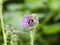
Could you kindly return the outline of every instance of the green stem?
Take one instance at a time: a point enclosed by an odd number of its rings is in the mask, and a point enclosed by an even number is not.
[[[2,0],[0,0],[0,15],[1,23],[3,35],[4,41],[4,45],[7,45],[7,40],[6,35],[4,29],[4,24],[2,14]]]
[[[30,30],[31,41],[31,45],[34,45],[34,30]]]
[[[14,39],[18,37],[14,37],[13,33],[11,36],[11,43],[9,44],[14,45],[18,45],[17,42],[17,41],[18,40]]]

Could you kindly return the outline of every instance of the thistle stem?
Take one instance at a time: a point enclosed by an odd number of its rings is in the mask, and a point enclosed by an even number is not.
[[[31,45],[34,45],[34,30],[30,30],[31,41]]]
[[[4,29],[4,24],[2,14],[2,1],[4,0],[0,0],[0,15],[1,23],[3,35],[4,41],[4,45],[7,45],[7,40],[6,35]]]
[[[16,38],[17,40],[17,37],[14,37],[13,33],[11,36],[11,40],[10,44],[13,45],[18,45]]]

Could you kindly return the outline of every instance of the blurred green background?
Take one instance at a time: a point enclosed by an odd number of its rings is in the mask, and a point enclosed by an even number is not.
[[[22,22],[21,21],[24,15],[30,14],[34,13],[38,15],[36,16],[39,17],[39,24],[36,29],[36,38],[34,42],[34,45],[60,45],[60,0],[8,0],[4,2],[3,5],[3,14],[4,24],[7,25],[11,25],[17,30],[20,32],[19,37],[19,43],[18,41],[19,44],[17,45],[28,45],[29,44],[30,36],[29,38],[29,33],[30,32],[26,31],[25,30],[21,25]],[[2,31],[1,26],[1,22],[0,24],[0,45],[3,44]]]

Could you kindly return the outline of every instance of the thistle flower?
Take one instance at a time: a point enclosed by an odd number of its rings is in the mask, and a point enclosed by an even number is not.
[[[38,22],[38,18],[37,18],[36,14],[28,14],[30,15],[26,15],[23,19],[22,22],[22,26],[27,29],[31,28],[35,26],[36,26],[36,24],[40,23]]]

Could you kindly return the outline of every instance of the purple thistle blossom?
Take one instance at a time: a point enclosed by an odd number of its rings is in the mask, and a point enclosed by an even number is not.
[[[39,23],[37,18],[36,15],[37,14],[28,14],[30,15],[25,16],[22,21],[22,26],[27,29],[28,29],[32,27],[37,26],[35,25]]]

